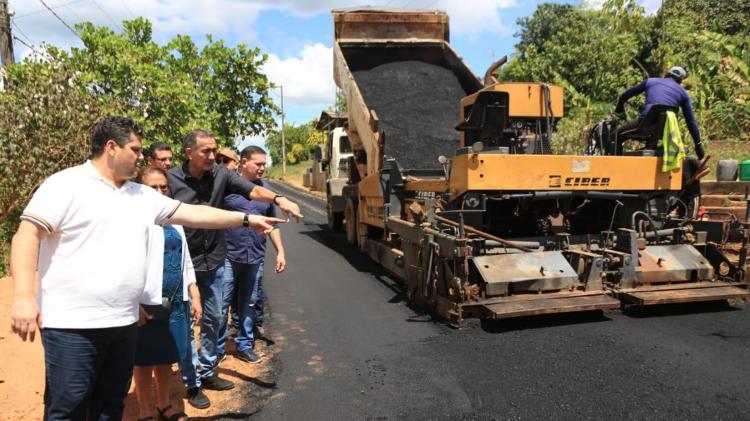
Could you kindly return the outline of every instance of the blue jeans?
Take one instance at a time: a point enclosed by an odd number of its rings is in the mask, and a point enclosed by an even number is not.
[[[253,264],[245,264],[232,262],[232,267],[237,288],[237,303],[238,318],[240,325],[235,342],[239,351],[248,351],[253,349],[254,340],[253,331],[253,327],[256,323],[258,303],[262,304],[262,290],[258,288],[263,276],[263,263]]]
[[[262,326],[264,321],[264,305],[266,296],[264,290],[263,285],[264,263],[261,262],[257,273],[256,280],[251,296],[250,304],[252,311],[252,315],[254,326]]]
[[[222,310],[224,299],[224,291],[222,278],[224,273],[224,267],[220,266],[210,271],[196,271],[197,284],[199,288],[203,310],[203,316],[200,335],[201,348],[198,357],[199,366],[198,373],[200,377],[205,377],[212,376],[220,358],[219,347],[220,329],[222,325]]]
[[[184,357],[179,363],[179,367],[182,379],[185,386],[188,389],[200,388],[201,384],[200,378],[198,374],[198,369],[199,365],[198,354],[195,345],[194,331],[195,329],[195,319],[191,316],[190,325],[190,329],[188,333],[189,342],[190,342],[188,351]],[[193,309],[190,304],[190,309]]]
[[[228,337],[228,319],[230,308],[232,308],[232,323],[235,324],[235,320],[236,298],[236,283],[232,265],[227,258],[224,262],[222,281],[224,294],[223,297],[221,312],[222,312],[221,321],[217,343],[217,354],[222,357],[226,351],[226,344]]]
[[[123,414],[124,400],[128,392],[132,376],[136,339],[136,324],[121,327],[90,329],[66,329],[44,328],[41,333],[45,356],[45,368],[46,372],[44,402],[44,419],[48,421],[57,420],[120,420]]]

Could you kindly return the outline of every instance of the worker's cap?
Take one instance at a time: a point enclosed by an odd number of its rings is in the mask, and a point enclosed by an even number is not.
[[[236,151],[230,148],[225,147],[220,150],[217,154],[217,160],[220,160],[221,157],[225,157],[235,161],[239,162],[239,156]]]
[[[687,76],[687,71],[683,68],[679,66],[673,66],[668,70],[667,75],[668,76],[672,77],[678,81],[678,82],[684,80]]]

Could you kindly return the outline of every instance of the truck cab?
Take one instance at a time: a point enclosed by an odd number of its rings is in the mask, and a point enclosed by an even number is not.
[[[335,231],[341,231],[343,226],[345,203],[342,191],[349,178],[347,166],[353,154],[352,147],[346,130],[347,114],[328,111],[322,111],[316,129],[327,132],[327,144],[322,150],[322,157],[321,161],[325,175],[325,187],[327,199],[326,209],[329,228]]]
[[[346,167],[349,158],[353,156],[352,150],[346,130],[342,127],[338,127],[329,132],[329,147],[327,148],[326,159],[328,163],[327,173],[329,185],[332,181],[341,179],[345,182],[347,178]]]

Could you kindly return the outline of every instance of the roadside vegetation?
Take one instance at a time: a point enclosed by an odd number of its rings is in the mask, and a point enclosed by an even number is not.
[[[279,180],[284,178],[289,179],[298,180],[301,184],[303,174],[308,171],[314,160],[305,160],[303,161],[299,161],[293,164],[287,164],[286,169],[286,175],[282,175],[282,167],[281,163],[275,164],[266,171],[264,178],[275,179]]]
[[[284,132],[286,147],[286,162],[289,164],[295,164],[312,159],[312,151],[315,146],[323,143],[326,139],[324,133],[315,129],[317,123],[317,119],[313,119],[309,122],[304,124],[295,125],[285,124],[284,128]],[[280,129],[270,129],[267,134],[265,144],[269,152],[274,166],[281,166],[282,144],[282,138]]]
[[[147,19],[139,18],[123,22],[124,31],[118,34],[107,28],[86,23],[75,25],[84,46],[66,51],[46,44],[23,61],[5,68],[5,91],[0,92],[0,154],[3,158],[0,174],[0,276],[7,271],[7,248],[18,221],[18,214],[25,205],[35,187],[51,174],[86,160],[89,151],[88,136],[92,125],[103,116],[117,114],[130,116],[145,129],[145,146],[155,141],[163,141],[178,149],[185,132],[200,127],[212,131],[221,145],[233,145],[235,138],[263,134],[274,125],[274,115],[278,111],[269,95],[272,85],[259,69],[268,57],[258,49],[240,45],[229,47],[209,36],[202,48],[198,48],[188,36],[178,36],[161,46],[152,39],[152,25]]]
[[[601,10],[592,10],[573,5],[540,4],[532,16],[520,19],[516,54],[501,71],[500,78],[507,81],[530,81],[556,83],[565,88],[566,116],[558,124],[554,147],[560,153],[582,152],[589,128],[614,111],[615,102],[620,93],[647,77],[661,77],[670,66],[679,65],[687,69],[689,76],[684,83],[692,99],[699,125],[707,145],[707,153],[715,157],[742,159],[750,158],[750,8],[750,0],[664,0],[662,8],[653,16],[648,16],[635,0],[608,0]],[[642,96],[630,106],[629,117],[635,117],[643,100]]]

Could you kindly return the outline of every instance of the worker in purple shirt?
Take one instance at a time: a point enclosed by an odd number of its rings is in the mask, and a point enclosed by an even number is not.
[[[225,235],[229,261],[234,275],[233,281],[225,279],[224,284],[225,297],[223,309],[221,346],[225,345],[228,334],[227,323],[229,307],[236,305],[239,327],[235,341],[237,348],[237,358],[250,363],[259,363],[263,357],[254,351],[255,334],[262,335],[264,295],[262,284],[266,246],[266,236],[249,235],[241,230],[227,229]],[[255,146],[248,146],[241,151],[239,168],[241,177],[259,186],[270,189],[270,185],[261,179],[267,165],[267,154],[262,148]],[[249,214],[262,215],[276,215],[273,204],[249,200],[245,196],[230,194],[224,198],[224,209],[241,210]],[[275,273],[283,272],[286,266],[285,253],[279,229],[271,231],[268,235],[277,252]]]
[[[696,155],[702,160],[705,154],[701,142],[700,132],[694,114],[690,98],[685,89],[681,86],[681,82],[688,76],[686,70],[678,66],[673,66],[663,78],[648,78],[637,85],[627,90],[620,96],[615,110],[616,114],[623,115],[625,102],[635,96],[645,92],[646,96],[645,104],[638,117],[623,123],[617,128],[618,138],[621,133],[637,127],[646,116],[654,105],[663,105],[682,109],[688,128],[694,142]]]

